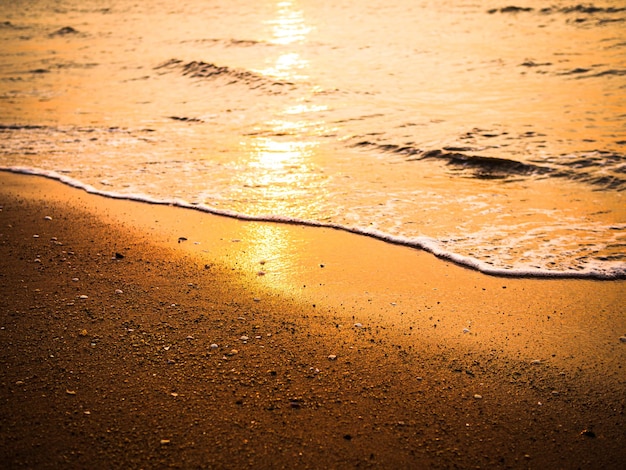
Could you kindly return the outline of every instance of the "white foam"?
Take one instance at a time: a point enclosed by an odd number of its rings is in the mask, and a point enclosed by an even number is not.
[[[143,194],[127,194],[114,191],[103,191],[69,176],[54,171],[25,167],[0,167],[0,171],[10,172],[20,174],[42,176],[85,191],[89,193],[115,199],[129,200],[159,205],[168,205],[248,221],[284,223],[315,227],[331,228],[378,239],[386,242],[424,250],[440,258],[492,276],[546,278],[571,278],[609,280],[622,279],[626,278],[626,263],[605,264],[600,262],[590,264],[582,270],[553,270],[537,268],[503,268],[495,267],[488,263],[472,257],[458,254],[444,248],[442,243],[435,239],[427,237],[408,237],[392,235],[380,230],[366,227],[350,227],[336,223],[302,219],[275,214],[259,215],[250,215],[226,209],[220,209],[202,204],[195,204],[179,199],[159,199]]]

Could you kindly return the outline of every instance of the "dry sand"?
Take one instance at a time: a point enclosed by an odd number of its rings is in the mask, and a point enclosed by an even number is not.
[[[40,178],[0,173],[0,385],[0,458],[3,468],[370,468],[623,468],[626,457],[626,342],[626,281],[542,280],[489,277],[455,265],[422,252],[332,230],[238,221],[178,208],[107,199]]]

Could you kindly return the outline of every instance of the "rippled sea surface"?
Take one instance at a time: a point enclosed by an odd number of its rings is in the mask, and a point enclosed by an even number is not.
[[[366,0],[247,0],[115,1],[64,0],[55,1],[0,2],[0,168],[45,174],[97,192],[143,200],[172,202],[235,216],[338,227],[421,248],[492,274],[612,278],[626,276],[626,5],[620,0],[581,5],[570,1],[541,2]]]

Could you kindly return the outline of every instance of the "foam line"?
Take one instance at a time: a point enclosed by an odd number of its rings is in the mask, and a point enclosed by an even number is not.
[[[268,222],[292,224],[313,227],[329,228],[369,237],[390,243],[427,251],[437,257],[488,275],[503,277],[547,278],[560,279],[566,278],[608,280],[626,279],[626,265],[602,269],[598,268],[590,268],[578,271],[563,271],[539,269],[510,269],[496,268],[482,261],[446,250],[434,239],[426,237],[415,237],[411,238],[391,235],[375,229],[368,228],[350,227],[339,224],[287,217],[274,214],[256,216],[217,208],[201,204],[194,204],[178,199],[167,200],[157,199],[147,195],[137,194],[130,195],[112,191],[103,191],[69,176],[53,171],[24,167],[0,167],[0,171],[45,177],[92,194],[115,199],[127,200],[158,205],[166,205],[195,210],[215,215],[228,217],[246,221]]]

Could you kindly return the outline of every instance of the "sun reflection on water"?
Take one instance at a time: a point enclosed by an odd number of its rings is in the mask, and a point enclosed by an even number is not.
[[[308,76],[300,72],[308,67],[308,61],[302,58],[298,52],[290,52],[280,55],[270,67],[259,71],[261,73],[278,79],[287,80],[304,80],[308,78]]]
[[[303,12],[295,8],[295,1],[281,1],[277,3],[278,13],[277,18],[269,21],[268,24],[272,26],[273,37],[272,42],[276,44],[284,45],[288,45],[304,41],[307,35],[311,32],[312,28],[305,23]]]
[[[311,117],[316,113],[326,111],[328,106],[310,103],[311,98],[300,98],[297,103],[281,101],[281,107],[274,110],[273,117],[258,125],[241,144],[247,159],[245,163],[246,170],[236,177],[236,182],[246,188],[247,193],[253,192],[255,211],[297,218],[311,218],[319,206],[327,180],[315,167],[316,154],[320,145],[320,137],[333,132],[322,119]],[[299,49],[313,27],[306,25],[303,12],[296,1],[283,0],[276,3],[276,17],[266,23],[271,27],[271,43],[281,46],[277,56],[268,57],[267,68],[258,72],[281,80],[302,81],[308,78],[306,71],[310,66],[309,61],[303,58]],[[308,200],[310,204],[302,205],[302,200]]]
[[[250,166],[256,168],[270,171],[296,169],[305,169],[306,165],[307,156],[312,153],[315,143],[287,141],[279,141],[269,138],[258,138],[253,142],[252,154],[255,158],[251,159]]]
[[[267,22],[271,27],[271,43],[282,46],[290,46],[304,43],[308,35],[313,28],[306,24],[302,10],[298,9],[293,1],[280,1],[277,5],[277,17]],[[270,61],[271,65],[264,69],[258,72],[282,80],[291,80],[295,81],[308,79],[308,76],[302,72],[309,67],[309,61],[302,57],[300,53],[290,48],[291,50],[284,51],[277,57]]]

